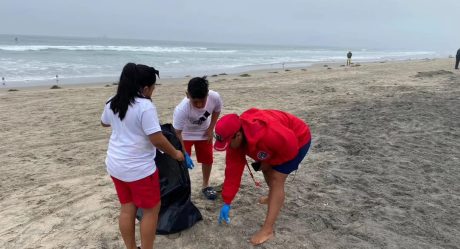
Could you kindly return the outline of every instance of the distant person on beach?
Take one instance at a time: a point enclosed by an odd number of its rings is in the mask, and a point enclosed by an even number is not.
[[[2,85],[5,86],[5,79],[6,78],[2,77]]]
[[[346,65],[349,66],[351,65],[352,52],[350,51],[348,51],[347,56],[347,61]]]
[[[203,178],[202,185],[202,192],[205,197],[210,200],[216,199],[217,194],[214,188],[209,185],[209,181],[213,162],[213,132],[218,118],[222,109],[222,99],[218,93],[209,89],[209,84],[206,77],[195,77],[190,80],[187,87],[186,96],[175,108],[173,116],[173,126],[178,137],[181,141],[186,154],[186,161],[189,168],[193,168],[193,163],[189,156],[192,151],[192,146],[194,146],[197,160],[202,166],[202,174]]]
[[[459,69],[460,55],[460,49],[457,50],[456,58],[455,69]]]
[[[251,237],[250,242],[254,245],[262,244],[274,236],[274,225],[283,205],[285,196],[284,187],[287,176],[292,172],[298,169],[299,165],[306,155],[310,147],[311,136],[308,124],[294,115],[278,110],[262,110],[253,108],[243,112],[240,116],[232,114],[225,115],[217,122],[215,130],[215,149],[221,151],[226,150],[226,166],[222,194],[224,204],[220,212],[219,223],[223,222],[230,223],[229,214],[231,203],[239,189],[244,168],[247,164],[246,155],[256,161],[252,165],[256,171],[262,170],[264,177],[269,189],[268,196],[260,197],[259,204],[268,204],[268,209],[264,224],[260,230]]]
[[[184,161],[184,156],[181,151],[174,148],[162,133],[155,106],[152,102],[151,97],[155,87],[156,79],[159,72],[152,67],[139,64],[129,63],[124,66],[121,74],[116,95],[112,97],[107,101],[101,117],[101,124],[105,127],[112,127],[112,134],[110,138],[105,162],[109,173],[113,181],[121,206],[119,218],[119,228],[127,249],[136,248],[135,231],[135,217],[137,208],[143,208],[143,217],[140,223],[141,249],[152,249],[155,238],[157,224],[160,207],[160,186],[158,172],[154,159],[156,155],[156,147],[178,161]]]

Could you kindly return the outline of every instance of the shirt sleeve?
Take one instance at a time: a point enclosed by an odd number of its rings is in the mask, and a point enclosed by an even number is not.
[[[160,125],[156,109],[152,104],[152,107],[147,109],[143,111],[141,119],[142,127],[142,128],[147,136],[157,132],[161,131],[161,127]]]
[[[111,110],[110,109],[110,103],[109,103],[105,105],[103,112],[101,116],[101,121],[102,123],[107,125],[111,125],[111,121],[110,114]]]
[[[186,119],[185,111],[182,107],[181,109],[181,105],[177,105],[175,109],[173,115],[173,125],[174,129],[179,130],[184,130],[185,123]]]
[[[237,193],[239,189],[244,168],[246,161],[245,153],[240,149],[236,149],[228,148],[226,151],[226,162],[225,177],[223,185],[222,194],[223,202],[230,205]]]
[[[266,160],[262,160],[273,166],[281,164],[293,159],[298,153],[299,147],[297,137],[292,130],[289,129],[284,126],[275,126],[269,128],[268,132],[259,145],[263,146],[260,150],[266,150],[268,154]]]
[[[221,111],[223,107],[223,101],[219,93],[215,92],[215,107],[213,111],[214,112],[221,112]]]

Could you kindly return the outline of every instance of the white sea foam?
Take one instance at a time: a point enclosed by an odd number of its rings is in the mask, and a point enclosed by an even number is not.
[[[68,38],[32,37],[20,39],[21,43],[16,43],[9,38],[0,36],[0,77],[4,77],[9,82],[48,81],[54,79],[57,74],[64,84],[66,79],[78,79],[104,77],[111,78],[117,78],[126,62],[134,62],[153,66],[159,70],[162,77],[168,77],[190,75],[197,75],[243,71],[248,69],[271,68],[281,68],[283,64],[287,66],[305,66],[314,63],[345,62],[347,49],[342,49],[268,46],[215,44],[174,42],[138,41],[124,40]],[[429,51],[396,51],[357,49],[353,53],[353,62],[366,61],[418,59],[438,57],[437,53]]]
[[[204,47],[171,47],[149,46],[112,46],[90,45],[66,46],[42,45],[1,45],[0,50],[7,51],[15,51],[19,52],[24,51],[36,51],[57,50],[80,51],[108,51],[131,52],[141,52],[164,53],[234,53],[238,51],[234,50],[210,50]]]

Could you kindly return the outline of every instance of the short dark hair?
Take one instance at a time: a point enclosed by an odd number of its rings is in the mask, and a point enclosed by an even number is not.
[[[188,84],[187,91],[189,95],[190,98],[195,99],[202,99],[206,97],[208,93],[209,89],[209,84],[206,76],[202,76],[204,77],[196,77],[191,79]]]

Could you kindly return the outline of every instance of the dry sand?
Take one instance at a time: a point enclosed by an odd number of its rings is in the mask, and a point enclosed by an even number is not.
[[[210,77],[211,88],[221,93],[225,103],[224,113],[241,112],[250,107],[283,109],[299,116],[311,125],[313,140],[312,149],[295,176],[290,176],[287,181],[285,206],[277,222],[276,237],[258,248],[460,248],[460,72],[451,70],[453,60],[430,60],[363,64],[359,67],[319,66],[306,69],[274,70],[251,72],[249,77],[234,75]],[[104,161],[110,129],[100,127],[99,119],[105,100],[115,92],[115,86],[67,87],[60,89],[20,89],[16,92],[0,91],[0,138],[0,248],[124,248],[118,229],[117,218],[119,205],[112,183],[105,170]],[[157,236],[156,248],[252,248],[246,240],[262,225],[266,209],[256,203],[259,196],[266,193],[266,187],[256,190],[249,175],[245,173],[240,191],[233,204],[231,225],[217,225],[217,219],[222,200],[207,201],[200,195],[201,171],[199,167],[191,171],[193,200],[204,215],[204,220],[188,230],[173,236]],[[187,78],[176,84],[163,80],[153,96],[162,122],[171,122],[173,108],[183,97]],[[212,173],[212,185],[220,185],[223,178],[223,153],[216,153],[215,166]],[[263,176],[258,173],[255,177],[262,182]]]

